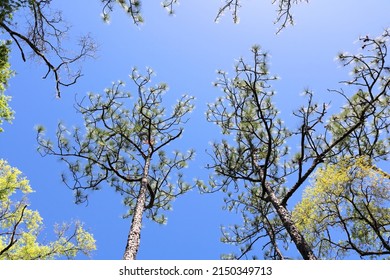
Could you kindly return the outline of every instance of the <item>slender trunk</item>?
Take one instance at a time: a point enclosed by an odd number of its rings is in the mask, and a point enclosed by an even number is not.
[[[141,234],[143,213],[145,209],[146,195],[147,191],[148,177],[150,162],[150,157],[148,157],[145,162],[145,164],[143,173],[143,177],[141,181],[141,185],[134,211],[126,247],[123,258],[125,260],[135,260],[137,255],[138,250],[140,245],[140,240]]]
[[[317,259],[314,254],[311,248],[299,231],[294,222],[290,213],[287,208],[284,207],[274,193],[268,184],[266,184],[266,190],[269,196],[271,202],[281,220],[283,224],[297,248],[300,253],[305,260],[315,260]]]

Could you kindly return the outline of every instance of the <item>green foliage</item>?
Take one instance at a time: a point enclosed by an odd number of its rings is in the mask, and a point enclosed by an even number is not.
[[[279,117],[279,112],[272,100],[275,93],[272,87],[272,82],[278,80],[276,76],[270,74],[268,64],[268,54],[258,46],[253,46],[251,50],[252,64],[248,63],[241,57],[235,65],[233,77],[229,76],[225,71],[218,71],[219,76],[214,85],[223,91],[224,95],[208,106],[207,119],[220,127],[223,135],[227,137],[231,136],[234,140],[226,139],[212,144],[214,164],[208,167],[215,169],[216,176],[211,177],[208,190],[202,182],[198,180],[198,186],[207,191],[216,191],[221,190],[226,193],[225,208],[229,211],[239,212],[242,216],[243,224],[224,227],[222,241],[226,243],[241,245],[240,254],[231,254],[223,257],[240,259],[252,249],[254,244],[258,239],[257,235],[270,236],[269,246],[263,248],[266,255],[271,258],[277,255],[273,243],[286,241],[286,234],[280,230],[282,225],[274,210],[268,202],[261,200],[267,197],[263,187],[266,182],[263,178],[261,169],[267,169],[269,173],[267,181],[272,184],[276,193],[281,194],[285,191],[282,186],[283,178],[278,172],[279,163],[288,152],[288,148],[284,142],[292,135]]]
[[[39,236],[43,229],[43,220],[38,211],[31,210],[27,201],[27,195],[33,191],[29,184],[28,180],[22,176],[21,172],[17,169],[9,166],[6,161],[0,159],[0,259],[13,260],[51,259],[60,257],[73,258],[79,253],[89,255],[91,251],[95,250],[95,241],[92,235],[85,230],[80,222],[76,222],[73,224],[62,224],[55,227],[56,240],[47,244],[42,244],[39,240]]]
[[[346,102],[339,113],[333,115],[330,119],[326,127],[337,140],[341,135],[349,134],[336,145],[334,150],[335,154],[344,157],[367,156],[371,161],[384,160],[388,160],[388,156],[390,148],[390,138],[387,136],[390,131],[390,96],[388,92],[390,87],[389,72],[389,68],[387,60],[388,50],[388,42],[390,35],[390,30],[386,29],[382,35],[373,39],[367,36],[360,38],[361,48],[361,52],[357,54],[339,53],[338,58],[342,65],[351,69],[351,79],[342,82],[355,88],[355,93],[351,96],[342,90],[331,90],[345,98]],[[337,161],[338,157],[334,157],[333,162]],[[352,128],[353,132],[348,133]]]
[[[356,252],[362,257],[377,258],[390,255],[390,245],[388,241],[390,237],[390,209],[389,205],[390,197],[390,176],[369,164],[370,160],[366,157],[359,157],[355,159],[344,159],[335,164],[329,164],[317,170],[311,187],[306,189],[302,200],[294,209],[293,215],[298,227],[316,250],[319,257],[327,259],[343,258]]]
[[[169,88],[164,82],[151,86],[151,79],[154,74],[152,70],[148,68],[145,75],[141,75],[137,69],[133,69],[130,76],[135,86],[136,98],[129,92],[123,89],[126,85],[121,81],[115,83],[102,94],[95,94],[91,93],[78,104],[77,109],[84,117],[84,127],[69,131],[61,122],[58,126],[57,134],[58,150],[50,140],[45,139],[43,127],[37,127],[41,154],[58,155],[67,165],[72,179],[68,180],[67,176],[63,175],[64,182],[75,191],[76,203],[82,203],[88,199],[88,191],[98,190],[104,181],[124,197],[124,203],[129,210],[124,217],[129,217],[133,215],[140,190],[142,178],[146,176],[150,186],[153,191],[148,193],[148,200],[153,202],[151,207],[146,210],[146,216],[157,222],[162,223],[166,222],[165,216],[159,212],[171,209],[171,202],[178,196],[188,191],[191,187],[182,180],[183,175],[179,172],[173,176],[173,171],[179,171],[187,167],[187,162],[194,157],[195,153],[192,149],[185,153],[168,149],[168,144],[181,137],[183,130],[182,124],[187,123],[187,116],[194,108],[192,102],[194,98],[183,94],[170,111],[164,105],[163,96]]]
[[[0,22],[5,22],[9,23],[12,19],[13,17],[13,13],[22,7],[27,5],[31,2],[27,0],[0,0]]]
[[[353,156],[356,154],[360,156],[366,155],[372,160],[376,160],[380,159],[387,160],[390,147],[388,139],[383,135],[380,134],[384,131],[390,132],[390,123],[386,121],[390,118],[390,96],[385,92],[379,96],[376,96],[374,101],[372,94],[359,90],[357,93],[350,97],[343,96],[347,99],[347,103],[340,112],[331,116],[329,123],[327,127],[334,137],[337,138],[343,135],[352,127],[359,126],[356,130],[343,139],[334,151],[342,157],[347,156]],[[364,125],[358,125],[362,122],[361,115],[367,115]],[[373,102],[376,103],[375,107],[368,105]],[[333,161],[337,158],[335,157]]]
[[[9,58],[8,53],[9,55],[9,46],[10,42],[0,42],[0,132],[4,131],[1,127],[3,120],[10,122],[13,118],[13,110],[9,107],[9,103],[11,99],[11,97],[4,94],[4,90],[5,91],[8,84],[8,80],[13,74],[10,69],[10,65],[8,60]]]
[[[163,96],[169,88],[164,82],[152,86],[151,79],[154,74],[151,69],[147,69],[143,76],[137,69],[133,69],[130,76],[135,86],[137,98],[133,99],[131,93],[122,89],[126,85],[121,81],[115,83],[102,94],[90,94],[76,105],[76,109],[84,117],[84,127],[70,131],[60,122],[56,135],[56,145],[44,138],[44,130],[41,126],[37,126],[39,149],[42,155],[55,155],[67,164],[71,179],[63,175],[63,180],[68,187],[74,190],[77,203],[85,202],[88,198],[88,192],[100,189],[105,183],[123,196],[124,202],[128,209],[124,217],[133,217],[125,251],[124,259],[135,259],[139,248],[143,216],[161,224],[166,223],[164,212],[172,208],[171,204],[174,199],[190,190],[191,186],[183,181],[181,170],[187,167],[187,162],[194,157],[195,153],[192,149],[185,153],[175,150],[169,149],[168,145],[182,136],[183,130],[182,125],[188,121],[187,115],[195,108],[192,102],[194,98],[183,94],[169,111],[164,105]]]
[[[223,140],[212,144],[212,163],[208,167],[216,172],[211,176],[208,186],[201,180],[196,181],[202,190],[213,192],[221,190],[226,193],[225,209],[241,213],[242,224],[224,228],[222,241],[240,246],[240,254],[229,254],[228,258],[246,258],[259,241],[259,251],[263,252],[265,258],[282,259],[292,241],[303,258],[307,259],[324,258],[340,258],[351,251],[363,257],[387,255],[389,251],[388,216],[388,189],[379,188],[387,182],[373,180],[374,175],[357,173],[343,179],[342,174],[331,172],[322,176],[328,180],[329,192],[318,187],[313,191],[308,191],[307,197],[292,216],[290,208],[293,195],[305,187],[305,182],[323,164],[329,166],[341,164],[347,159],[364,159],[369,167],[388,179],[385,173],[379,172],[375,165],[382,160],[387,161],[390,151],[390,113],[389,98],[390,82],[387,55],[390,30],[385,30],[383,34],[375,38],[360,37],[361,52],[357,54],[340,54],[339,58],[343,66],[352,68],[350,80],[341,81],[348,89],[330,90],[345,99],[345,104],[339,112],[328,117],[329,103],[315,103],[313,91],[304,90],[305,104],[292,113],[299,123],[289,129],[285,126],[273,101],[274,95],[271,82],[277,78],[269,74],[267,56],[258,46],[253,46],[251,64],[240,58],[236,64],[233,75],[229,75],[224,71],[218,71],[219,78],[215,84],[224,94],[208,106],[207,119],[221,128]],[[318,210],[315,206],[321,203],[314,199],[319,191],[324,194],[317,199],[329,196],[333,191],[332,204]],[[336,210],[331,208],[338,203],[348,212],[332,216]],[[343,244],[335,241],[331,234],[348,235]],[[316,234],[324,234],[319,237],[310,235],[311,230]],[[345,185],[356,188],[356,190],[347,190]],[[339,201],[343,195],[347,202]],[[364,178],[369,178],[374,181],[366,182]],[[328,242],[322,241],[329,235]],[[300,212],[298,221],[295,214]],[[345,179],[352,180],[348,185]],[[347,196],[348,191],[353,195]]]

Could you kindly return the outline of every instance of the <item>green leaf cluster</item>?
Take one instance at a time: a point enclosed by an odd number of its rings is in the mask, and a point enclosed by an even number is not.
[[[269,55],[260,48],[257,44],[251,48],[252,63],[248,63],[244,58],[240,58],[235,65],[233,74],[229,75],[224,71],[218,71],[218,78],[214,85],[222,90],[223,96],[217,98],[215,102],[208,105],[206,116],[208,121],[214,123],[220,127],[223,135],[223,140],[212,144],[213,151],[212,155],[214,163],[209,167],[214,169],[216,175],[211,175],[208,188],[201,180],[197,181],[198,186],[203,190],[212,192],[220,190],[226,193],[225,204],[225,209],[240,213],[242,218],[242,225],[235,225],[224,228],[222,242],[240,245],[240,254],[234,254],[223,257],[240,259],[253,249],[254,244],[260,237],[269,235],[271,240],[263,249],[266,258],[272,258],[276,256],[274,243],[286,244],[287,236],[281,229],[282,225],[273,208],[266,200],[264,184],[271,184],[276,194],[284,194],[283,179],[280,175],[280,163],[288,153],[288,147],[285,141],[292,135],[279,116],[279,112],[273,101],[275,92],[271,83],[279,78],[270,74],[268,61]],[[268,174],[264,179],[264,169]],[[225,137],[233,136],[234,140]]]
[[[390,209],[389,205],[390,197],[390,176],[370,163],[366,156],[356,158],[346,158],[335,164],[329,164],[317,170],[311,187],[306,188],[301,202],[294,207],[293,217],[297,225],[308,241],[322,258],[344,258],[355,249],[363,257],[377,258],[382,255],[390,255],[390,246],[388,242],[390,235]]]
[[[182,125],[188,121],[188,115],[194,109],[193,97],[183,94],[171,108],[166,108],[163,98],[168,89],[167,83],[152,84],[153,70],[148,67],[143,75],[135,67],[130,74],[136,92],[135,96],[125,89],[125,82],[119,81],[114,83],[101,94],[89,93],[76,107],[84,119],[84,127],[68,130],[62,123],[58,124],[56,145],[44,137],[44,127],[37,127],[38,133],[39,151],[44,155],[56,155],[67,164],[71,180],[65,174],[62,179],[74,191],[77,204],[84,202],[88,199],[89,191],[99,190],[106,183],[123,196],[124,203],[128,209],[124,217],[133,216],[140,191],[142,178],[146,178],[153,193],[148,191],[146,199],[147,203],[152,201],[152,206],[145,209],[145,216],[159,223],[166,223],[166,218],[161,212],[172,208],[171,203],[175,198],[188,191],[191,187],[183,181],[183,175],[180,171],[187,167],[187,162],[195,157],[195,152],[191,150],[184,152],[168,149],[169,144],[175,140],[180,138],[184,129]]]
[[[14,113],[10,107],[9,104],[11,97],[4,94],[8,84],[8,80],[9,80],[13,73],[10,69],[9,58],[9,47],[10,41],[4,42],[0,42],[0,132],[4,131],[1,127],[4,120],[10,123],[13,118]]]
[[[56,225],[55,230],[56,240],[47,244],[41,242],[39,237],[43,229],[43,220],[38,211],[30,209],[27,199],[27,195],[33,192],[28,180],[22,176],[21,171],[16,168],[11,167],[6,161],[0,159],[0,259],[11,260],[51,259],[64,257],[69,258],[74,258],[77,254],[82,253],[88,255],[96,249],[94,237],[85,230],[80,222],[69,224]]]
[[[31,0],[0,0],[0,22],[5,22],[9,23],[13,18],[13,13],[22,7],[27,5],[30,4]]]

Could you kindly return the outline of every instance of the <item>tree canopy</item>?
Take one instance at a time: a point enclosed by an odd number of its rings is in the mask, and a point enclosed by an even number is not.
[[[371,165],[368,157],[363,156],[355,158],[344,158],[337,163],[327,165],[318,169],[313,179],[312,186],[305,189],[303,200],[293,209],[293,216],[300,230],[305,236],[320,258],[327,259],[343,259],[356,253],[365,258],[388,258],[390,253],[389,239],[390,235],[390,210],[389,206],[390,196],[390,175]]]
[[[339,86],[328,90],[325,100],[313,90],[305,89],[299,105],[287,115],[278,105],[276,89],[279,77],[270,70],[271,56],[261,45],[253,45],[248,56],[238,57],[232,71],[218,70],[214,86],[223,92],[212,102],[207,101],[205,116],[206,121],[219,127],[222,135],[212,141],[206,170],[210,177],[201,173],[195,183],[203,193],[223,192],[224,209],[239,214],[239,221],[222,225],[222,243],[237,245],[239,251],[222,255],[224,259],[262,258],[275,260],[290,259],[343,259],[347,258],[384,259],[390,256],[389,233],[389,175],[386,164],[390,153],[390,95],[390,69],[388,58],[389,28],[379,36],[365,35],[358,38],[359,51],[339,53],[336,58],[343,69],[350,71],[350,76],[341,80]],[[43,156],[54,156],[66,165],[66,171],[59,177],[73,193],[76,203],[86,203],[97,190],[107,188],[120,195],[127,210],[122,217],[131,219],[123,259],[136,260],[141,241],[141,232],[146,220],[165,225],[167,211],[171,210],[173,201],[193,188],[185,179],[187,163],[194,159],[196,141],[190,142],[188,151],[183,152],[181,142],[185,126],[194,107],[194,97],[183,93],[173,102],[166,83],[151,83],[155,72],[148,66],[143,73],[134,67],[130,74],[130,88],[122,81],[115,82],[101,93],[77,94],[73,105],[82,122],[69,124],[66,113],[56,115],[56,119],[66,118],[57,124],[55,135],[45,136],[47,123],[37,126],[38,151]],[[10,106],[11,97],[4,94],[14,73],[9,62],[11,49],[24,61],[35,59],[44,65],[43,79],[53,77],[55,97],[61,97],[63,88],[76,84],[82,76],[81,65],[85,58],[93,57],[97,46],[88,34],[73,42],[70,26],[61,11],[54,10],[52,0],[0,0],[0,32],[5,39],[0,42],[0,133],[4,122],[12,122],[14,113]],[[31,209],[27,199],[32,189],[19,170],[0,159],[0,259],[32,259],[73,258],[79,253],[89,254],[95,247],[94,238],[80,222],[55,226],[56,239],[49,243],[42,242],[43,220],[37,211]],[[116,7],[125,11],[134,25],[139,27],[144,21],[143,0],[101,0],[98,8],[107,23]],[[293,12],[296,6],[309,0],[272,0],[276,13],[277,33],[294,23]],[[240,10],[246,5],[244,0],[223,0],[213,19],[218,22],[226,13],[231,13],[234,23],[239,23]],[[145,53],[155,48],[170,49],[170,43],[132,41],[120,61],[139,55],[134,45],[145,47]],[[197,81],[199,72],[192,72],[186,64],[171,74],[179,79],[185,76]],[[179,0],[164,0],[160,5],[173,15]],[[176,59],[164,53],[164,68],[168,69]],[[122,30],[111,37],[120,40],[126,36]],[[185,46],[186,59],[195,48]],[[200,122],[197,133],[206,134]],[[290,102],[291,96],[286,95],[285,103]],[[38,105],[31,117],[42,108]],[[100,82],[98,77],[89,85]],[[242,41],[232,36],[238,45]],[[192,35],[189,31],[182,29],[183,33]],[[313,47],[320,55],[321,49]],[[11,147],[11,142],[1,147]],[[191,59],[194,64],[203,63]]]
[[[43,227],[43,220],[38,211],[31,209],[26,196],[33,191],[28,181],[21,173],[18,169],[11,167],[5,160],[0,160],[0,259],[13,260],[19,260],[50,259],[62,257],[73,258],[82,253],[89,256],[92,251],[96,249],[95,241],[92,235],[84,229],[83,225],[77,221],[70,224],[65,223],[56,225],[54,230],[57,237],[55,241],[45,244],[41,242],[39,237],[42,233]]]
[[[70,172],[70,179],[63,175],[64,182],[75,191],[76,202],[85,202],[89,195],[84,192],[97,190],[106,184],[124,197],[124,203],[128,208],[128,213],[123,217],[132,217],[132,223],[125,258],[135,259],[138,250],[143,212],[149,218],[159,223],[165,223],[166,219],[162,211],[171,209],[171,203],[175,198],[189,190],[191,186],[182,180],[183,173],[173,173],[187,167],[187,162],[193,158],[195,153],[191,148],[187,153],[168,149],[168,145],[181,138],[184,128],[181,126],[187,122],[187,115],[193,110],[192,97],[185,94],[180,98],[170,112],[164,105],[163,96],[169,88],[164,82],[151,86],[151,79],[154,73],[152,69],[148,68],[145,75],[141,74],[134,68],[130,76],[135,86],[136,99],[132,103],[132,94],[122,89],[125,83],[121,81],[115,83],[102,94],[89,94],[87,98],[88,104],[84,105],[84,98],[77,106],[77,111],[83,115],[84,121],[84,129],[77,128],[71,132],[60,122],[56,135],[56,141],[45,140],[43,127],[38,127],[38,141],[42,155],[55,155],[65,162]]]
[[[313,92],[305,90],[306,104],[293,113],[301,123],[296,131],[287,128],[273,102],[274,92],[271,84],[277,78],[268,71],[268,55],[258,46],[253,46],[251,62],[247,62],[242,58],[236,63],[232,77],[221,70],[215,86],[221,88],[224,94],[215,103],[209,104],[207,115],[209,121],[219,126],[222,132],[227,138],[213,144],[212,163],[209,167],[215,171],[208,184],[198,182],[200,187],[208,191],[223,190],[226,194],[226,209],[241,212],[243,225],[236,225],[225,231],[223,241],[242,245],[241,255],[228,255],[229,258],[245,258],[259,240],[266,239],[264,257],[274,259],[284,259],[291,239],[304,259],[315,259],[323,256],[321,249],[306,241],[308,230],[302,231],[292,216],[288,204],[295,193],[305,187],[305,183],[313,172],[324,164],[337,163],[347,157],[358,158],[366,155],[374,166],[381,160],[387,160],[389,152],[389,107],[390,69],[386,62],[389,31],[385,30],[381,36],[375,38],[363,37],[359,39],[362,52],[356,55],[343,53],[338,56],[343,66],[352,68],[351,79],[343,82],[348,89],[332,90],[346,100],[346,104],[340,113],[328,116],[329,103],[318,104],[314,101]],[[364,257],[366,250],[355,243],[357,253]],[[299,143],[298,152],[291,153],[293,143]],[[380,236],[388,243],[387,233],[376,233]],[[388,254],[388,252],[378,249],[376,255]],[[305,215],[302,209],[300,217]]]
[[[28,181],[17,168],[11,167],[6,160],[0,159],[0,258],[9,260],[18,259],[32,260],[37,259],[70,258],[74,258],[80,253],[90,256],[91,252],[96,249],[94,237],[85,230],[81,222],[56,224],[54,230],[56,237],[55,241],[42,243],[43,220],[38,211],[31,209],[26,196],[33,191]],[[25,51],[22,45],[22,41],[39,57],[43,60],[48,67],[47,77],[49,72],[53,72],[56,78],[56,87],[57,95],[60,96],[60,85],[68,85],[60,80],[59,72],[61,68],[67,68],[72,59],[60,54],[62,50],[59,40],[62,31],[54,25],[61,23],[61,17],[48,18],[44,11],[50,1],[40,1],[6,0],[0,2],[0,25],[2,33],[6,33],[11,37],[6,41],[0,41],[0,132],[4,131],[1,126],[4,121],[11,122],[14,113],[9,104],[11,97],[4,94],[13,73],[10,68],[9,58],[10,48],[13,40],[17,45],[25,62],[26,58]],[[28,36],[16,31],[15,13],[24,9],[28,9],[35,23],[28,28]],[[52,50],[63,60],[58,66],[54,66],[47,56]],[[57,49],[49,39],[52,35],[57,41]]]

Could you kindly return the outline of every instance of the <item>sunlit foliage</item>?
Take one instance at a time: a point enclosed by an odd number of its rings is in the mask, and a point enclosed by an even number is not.
[[[66,258],[75,258],[80,252],[88,256],[95,248],[95,241],[92,235],[86,231],[80,222],[76,222],[72,224],[62,224],[56,225],[54,230],[57,237],[55,241],[45,244],[40,241],[40,236],[43,229],[43,220],[38,211],[31,209],[26,197],[33,191],[27,179],[21,175],[21,171],[12,167],[4,160],[0,160],[0,259],[13,260],[28,260],[41,259]]]
[[[305,190],[303,200],[294,208],[293,215],[298,227],[315,249],[319,257],[327,259],[340,258],[357,254],[362,257],[374,258],[389,257],[390,251],[390,176],[383,171],[370,164],[370,159],[366,157],[359,157],[355,159],[345,159],[335,164],[330,164],[318,169],[310,187]]]
[[[214,171],[208,183],[198,180],[198,186],[203,190],[211,192],[222,191],[226,193],[225,206],[227,210],[240,213],[242,217],[242,224],[224,227],[222,241],[240,246],[240,252],[236,254],[228,254],[227,258],[258,258],[257,254],[249,256],[250,252],[257,250],[263,253],[265,258],[275,259],[294,258],[315,259],[324,257],[324,252],[329,253],[325,258],[338,258],[344,256],[338,251],[323,250],[319,242],[314,243],[312,236],[306,234],[304,220],[298,224],[291,214],[291,210],[295,203],[293,199],[294,194],[306,187],[308,179],[319,168],[332,166],[342,162],[346,159],[365,159],[368,165],[378,172],[375,166],[387,161],[390,153],[389,133],[390,129],[390,108],[389,104],[390,70],[387,60],[388,43],[390,35],[389,30],[385,30],[382,35],[375,38],[365,36],[360,38],[361,52],[357,54],[342,53],[337,57],[344,67],[352,68],[350,80],[342,81],[344,88],[329,91],[345,100],[345,104],[338,112],[330,114],[330,102],[317,103],[313,91],[304,90],[305,103],[291,114],[297,122],[295,126],[287,128],[274,102],[273,83],[277,78],[269,73],[268,54],[256,45],[252,48],[249,62],[244,58],[239,58],[231,75],[224,71],[218,71],[219,76],[215,84],[224,93],[213,103],[209,104],[206,116],[209,121],[219,126],[223,135],[222,140],[212,143],[212,162],[207,166]],[[343,250],[353,249],[356,255],[362,256],[387,254],[389,242],[387,218],[379,217],[377,222],[374,218],[367,218],[371,224],[371,230],[378,230],[366,237],[362,237],[369,230],[356,220],[349,219],[353,226],[337,227],[347,235],[353,230],[354,238]],[[366,199],[383,195],[377,192],[384,189],[366,187],[360,191],[366,194]],[[328,170],[329,176],[324,176],[328,180],[343,180]],[[382,204],[380,210],[367,209],[366,214],[383,211],[388,204]],[[295,245],[301,256],[291,255],[291,243]],[[371,243],[380,241],[372,252],[367,248]],[[380,186],[381,182],[373,182],[374,185]],[[302,211],[300,217],[304,217],[306,211]],[[354,174],[359,178],[363,178],[361,174]],[[374,174],[365,174],[371,178]],[[331,215],[325,211],[324,216]]]
[[[186,168],[189,160],[193,159],[195,152],[191,149],[184,153],[178,150],[169,148],[169,144],[181,138],[184,129],[183,125],[188,121],[188,115],[194,108],[192,102],[194,98],[185,94],[181,96],[169,110],[165,105],[163,98],[168,89],[167,83],[150,84],[154,74],[152,69],[148,68],[145,74],[141,74],[137,69],[133,69],[130,77],[135,87],[134,94],[126,91],[124,82],[120,81],[115,83],[102,94],[90,94],[76,105],[77,111],[81,113],[84,119],[84,127],[69,130],[60,122],[58,126],[56,141],[52,142],[44,137],[44,131],[42,127],[38,127],[38,133],[39,151],[44,155],[55,155],[68,165],[70,178],[63,174],[63,179],[67,186],[73,190],[78,203],[85,202],[88,198],[89,192],[97,190],[106,185],[122,195],[128,211],[123,217],[133,217],[132,225],[138,230],[137,237],[133,237],[132,241],[139,239],[142,217],[145,212],[146,217],[158,223],[166,223],[164,212],[171,209],[171,204],[174,199],[191,189],[191,185],[183,181],[183,174],[179,171]],[[132,247],[138,251],[139,243]]]
[[[4,121],[10,122],[13,118],[13,112],[9,105],[11,98],[10,96],[5,95],[5,91],[7,87],[9,78],[11,77],[12,73],[10,69],[9,58],[8,53],[9,55],[9,42],[0,42],[0,132],[4,131],[1,126]]]

